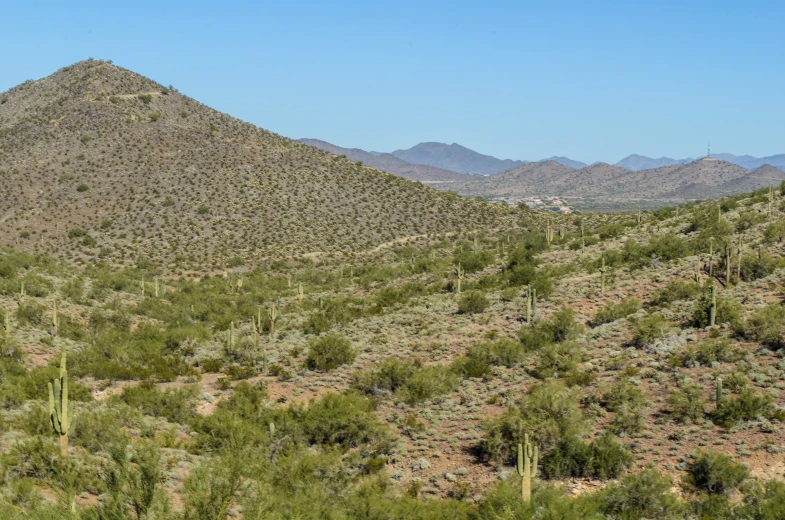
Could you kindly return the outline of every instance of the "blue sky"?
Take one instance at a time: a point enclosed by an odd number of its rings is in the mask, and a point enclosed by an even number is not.
[[[455,142],[498,157],[533,160],[560,154],[584,161],[617,161],[631,152],[652,156],[693,157],[703,154],[709,140],[714,151],[762,156],[785,152],[785,2],[680,1],[488,2],[437,1],[357,2],[342,1],[256,2],[37,2],[5,0],[0,18],[3,50],[0,54],[0,92],[25,80],[43,77],[66,65],[90,57],[106,59],[159,81],[226,113],[289,137],[316,137],[341,145],[381,151],[407,148],[421,141]]]

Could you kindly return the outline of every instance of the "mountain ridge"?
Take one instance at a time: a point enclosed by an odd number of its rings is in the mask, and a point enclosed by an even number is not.
[[[174,266],[225,265],[234,257],[242,261],[289,257],[312,252],[360,252],[407,236],[458,231],[503,224],[510,213],[504,208],[444,193],[299,143],[216,111],[150,79],[107,62],[86,59],[39,80],[23,83],[3,93],[0,117],[0,243],[13,244],[26,251],[51,253],[78,262],[106,261],[121,265],[147,258]]]

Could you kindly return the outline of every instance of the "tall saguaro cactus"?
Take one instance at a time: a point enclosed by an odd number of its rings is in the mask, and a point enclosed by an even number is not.
[[[715,380],[715,395],[716,407],[719,408],[723,397],[723,384],[722,386],[723,381],[721,377],[717,377]]]
[[[518,444],[517,459],[516,467],[518,474],[522,477],[521,492],[523,501],[528,503],[531,499],[531,484],[532,478],[536,478],[538,462],[538,446],[529,441],[529,434],[524,434],[524,444]]]
[[[10,333],[11,327],[9,311],[8,313],[7,309],[4,313],[4,317],[3,326],[4,334],[6,338],[7,339]]]
[[[52,326],[53,324],[53,335],[56,337],[58,334],[59,324],[56,301],[53,302],[53,303]]]
[[[64,347],[63,349],[61,361],[59,378],[54,380],[54,384],[48,382],[50,418],[53,428],[59,436],[61,456],[67,458],[68,450],[68,436],[73,426],[73,421],[69,421],[68,398],[68,385],[66,363],[66,352]]]
[[[455,274],[456,272],[458,282],[457,283],[457,293],[460,294],[461,292],[461,288],[462,280],[464,279],[465,275],[465,270],[462,268],[460,262],[455,269]]]
[[[270,320],[270,336],[274,333],[275,326],[275,322],[279,315],[277,307],[275,303],[271,303],[270,307],[268,312]]]
[[[716,302],[716,285],[712,284],[711,291],[711,304],[709,316],[710,320],[709,321],[711,327],[715,326],[716,322],[717,307]]]
[[[601,260],[601,266],[599,270],[601,277],[601,294],[604,294],[605,286],[605,274],[607,271],[605,264],[604,255]]]
[[[536,288],[532,288],[531,284],[527,284],[526,303],[526,320],[527,324],[531,324],[534,316],[536,303]]]
[[[301,305],[303,300],[304,294],[304,289],[302,283],[299,283],[298,288],[298,304],[300,304]]]

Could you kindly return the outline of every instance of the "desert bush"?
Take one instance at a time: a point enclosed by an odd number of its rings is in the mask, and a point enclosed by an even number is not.
[[[574,374],[577,369],[577,365],[582,361],[583,357],[582,353],[573,342],[549,343],[538,352],[534,369],[531,373],[539,379],[545,379],[553,377],[563,377]]]
[[[562,307],[547,321],[539,319],[535,319],[531,327],[524,327],[519,330],[518,335],[524,347],[528,350],[537,350],[548,344],[565,341],[576,338],[581,331],[581,327],[575,320],[575,313],[570,307]]]
[[[673,484],[669,478],[660,474],[654,468],[647,468],[637,474],[624,477],[619,483],[608,486],[599,498],[601,503],[600,509],[611,518],[622,520],[656,519],[661,520],[680,520],[684,518],[684,508],[672,490]]]
[[[475,345],[469,349],[467,355],[474,355],[487,358],[488,364],[503,366],[510,368],[517,366],[524,360],[526,353],[520,342],[508,339],[503,339],[498,341],[481,343]]]
[[[758,255],[746,255],[742,257],[741,274],[741,279],[747,282],[752,281],[769,276],[776,270],[785,267],[785,259],[781,258],[776,258],[765,252],[761,251]]]
[[[310,443],[339,445],[350,448],[366,444],[375,445],[384,454],[389,448],[390,434],[386,426],[372,413],[376,406],[374,401],[356,392],[349,392],[340,394],[333,393],[327,394],[318,401],[311,402],[305,415],[302,419],[302,426]]]
[[[765,228],[764,235],[764,240],[768,243],[781,243],[785,237],[785,219],[781,219],[771,223]]]
[[[118,398],[122,402],[146,415],[165,418],[171,422],[184,423],[196,414],[194,402],[198,391],[196,387],[192,386],[161,391],[150,381],[146,380],[136,386],[124,388]]]
[[[458,382],[458,377],[447,367],[439,365],[433,365],[424,367],[416,372],[408,379],[406,383],[397,393],[397,397],[402,401],[412,405],[447,393],[454,390],[457,386]]]
[[[682,384],[670,394],[667,401],[670,407],[671,416],[678,422],[684,424],[691,424],[703,418],[705,413],[705,401],[703,397],[703,388],[697,385],[691,384]]]
[[[738,487],[743,481],[749,477],[749,470],[729,457],[720,453],[712,452],[704,452],[696,456],[689,467],[684,482],[688,488],[713,494],[727,494]]]
[[[393,395],[398,400],[411,404],[415,404],[449,392],[455,389],[458,382],[457,371],[440,365],[424,367],[421,363],[392,358],[388,358],[377,368],[366,371],[354,373],[351,386],[366,394],[377,396],[384,396]]]
[[[347,337],[336,335],[331,335],[312,340],[306,363],[307,367],[312,370],[329,371],[346,364],[350,364],[356,359],[356,350],[351,346],[351,342]]]
[[[489,303],[487,299],[483,293],[478,291],[470,291],[463,294],[460,299],[458,305],[458,312],[461,314],[470,314],[481,313],[488,307]]]
[[[662,338],[668,326],[668,322],[664,318],[658,311],[650,314],[643,318],[631,320],[633,331],[633,335],[632,344],[640,348],[653,342],[658,339]]]
[[[500,461],[510,461],[514,457],[517,444],[523,441],[524,433],[530,433],[543,451],[547,450],[564,438],[581,435],[588,429],[588,423],[580,409],[580,390],[576,388],[569,388],[555,380],[533,386],[522,399],[518,407],[510,407],[503,415],[486,421],[483,427],[485,435],[480,444],[480,449],[484,456],[491,460]]]
[[[761,309],[756,310],[747,320],[744,327],[744,335],[765,345],[774,346],[781,346],[783,343],[783,335],[785,332],[785,306],[779,303],[772,303]]]
[[[612,322],[625,317],[636,312],[640,309],[640,301],[633,297],[628,297],[618,302],[610,302],[603,307],[599,309],[591,321],[592,326],[596,326]]]
[[[569,437],[561,440],[551,449],[545,452],[542,458],[542,471],[545,477],[553,479],[574,478],[588,478],[605,480],[617,478],[633,465],[634,458],[627,448],[622,444],[611,434],[607,432],[591,442],[584,442],[575,437]]]
[[[460,264],[463,269],[468,273],[474,273],[482,270],[494,261],[494,252],[487,250],[483,250],[475,252],[469,249],[469,246],[463,248],[463,250],[456,253],[453,258],[452,263],[456,265]]]
[[[51,323],[51,315],[46,314],[49,312],[47,308],[31,300],[21,303],[19,306],[16,313],[16,318],[20,325],[31,325],[37,327],[45,327]]]
[[[723,297],[718,295],[716,298],[716,325],[727,323],[736,328],[741,324],[742,316],[742,306],[731,297]],[[698,328],[704,328],[710,324],[710,310],[712,305],[710,288],[705,289],[701,298],[693,308],[691,324]]]
[[[743,388],[738,396],[731,396],[723,398],[711,416],[714,422],[726,428],[730,428],[738,422],[745,421],[754,420],[758,418],[764,418],[768,419],[775,418],[779,419],[783,417],[783,412],[777,409],[771,396],[767,394],[756,394],[752,388]]]
[[[763,214],[753,210],[749,210],[745,211],[742,211],[735,222],[736,232],[743,232],[757,225],[766,221],[766,216]]]
[[[670,282],[664,289],[660,289],[654,292],[648,303],[651,306],[662,306],[676,301],[689,300],[697,297],[701,292],[700,286],[693,282],[687,282],[680,280],[676,280]]]
[[[684,257],[691,253],[691,249],[689,243],[685,240],[673,234],[665,234],[663,235],[655,235],[650,238],[648,247],[646,249],[646,256],[658,258],[663,261],[669,261]]]

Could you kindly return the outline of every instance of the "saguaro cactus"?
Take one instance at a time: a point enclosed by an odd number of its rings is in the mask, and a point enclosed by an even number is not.
[[[158,278],[156,277],[154,280],[154,295],[157,299],[159,297],[160,289],[160,283]]]
[[[710,326],[715,326],[716,320],[716,309],[717,311],[716,302],[716,285],[712,284],[711,291],[711,301],[710,314],[709,318]]]
[[[301,305],[303,300],[304,294],[304,289],[302,283],[299,283],[298,288],[298,304],[300,304]]]
[[[725,250],[726,284],[730,285],[732,283],[731,278],[731,245],[727,244]]]
[[[531,284],[527,285],[526,302],[526,320],[527,324],[531,324],[534,316],[536,303],[536,288],[532,288]]]
[[[461,288],[462,280],[464,279],[465,275],[465,270],[462,268],[460,263],[456,266],[455,272],[457,276],[457,293],[460,294],[461,292]]]
[[[59,378],[54,380],[54,384],[48,382],[50,419],[54,430],[59,436],[61,456],[67,458],[68,450],[68,436],[73,426],[73,421],[69,421],[68,398],[68,385],[66,363],[66,351],[63,347],[61,361]]]
[[[551,227],[550,218],[548,218],[546,222],[546,241],[549,246],[550,246],[553,239],[553,232]]]
[[[272,303],[268,311],[269,316],[270,320],[270,332],[271,336],[274,332],[275,326],[275,321],[279,316],[278,310],[276,304]]]
[[[723,397],[723,388],[722,384],[723,382],[721,377],[717,377],[715,380],[715,399],[716,403],[715,404],[718,409],[720,405]]]
[[[58,335],[59,322],[58,318],[56,301],[54,301],[53,304],[52,322],[53,328],[53,335],[56,336]]]
[[[523,501],[528,502],[531,500],[531,484],[532,478],[536,478],[538,461],[538,449],[536,444],[530,443],[528,434],[524,434],[524,444],[518,444],[517,459],[517,463],[516,467],[518,474],[522,477],[521,492]]]
[[[10,321],[10,316],[8,310],[4,311],[4,317],[3,328],[5,337],[7,338],[10,333],[11,326]]]
[[[230,324],[230,328],[227,332],[226,350],[228,355],[233,356],[235,352],[236,341],[234,325],[233,320]]]
[[[605,286],[605,274],[607,270],[607,269],[605,265],[604,255],[601,260],[601,266],[599,270],[601,277],[601,294],[604,294]]]
[[[772,205],[774,198],[774,193],[772,185],[769,185],[768,202],[768,215],[770,216],[772,212]]]

